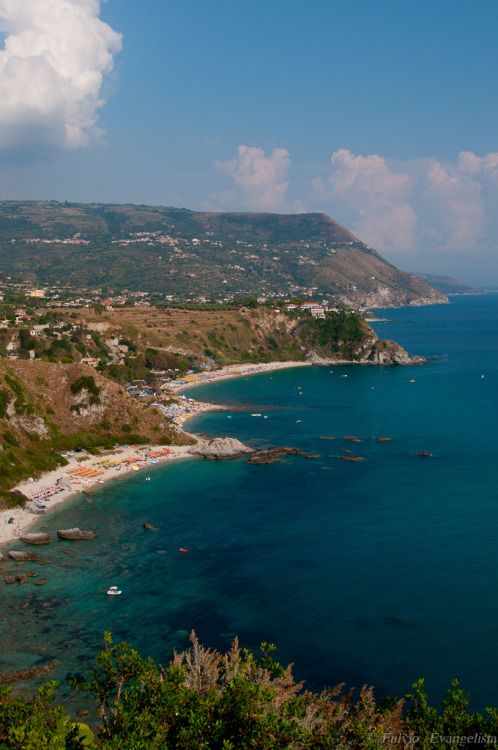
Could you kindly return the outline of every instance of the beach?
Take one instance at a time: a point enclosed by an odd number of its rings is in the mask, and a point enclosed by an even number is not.
[[[13,487],[31,500],[26,506],[0,511],[0,551],[4,551],[7,545],[15,542],[48,514],[82,493],[114,480],[120,479],[135,471],[142,471],[155,465],[183,458],[194,458],[189,452],[190,446],[130,446],[117,447],[112,451],[103,451],[101,456],[96,456],[84,451],[64,456],[69,463],[50,472],[26,480]],[[275,362],[267,363],[228,366],[219,370],[200,373],[168,384],[168,389],[176,394],[186,389],[224,379],[246,376],[272,370],[309,365],[309,362]],[[200,413],[221,407],[180,396],[179,401],[173,420],[180,427]]]
[[[22,492],[30,501],[25,508],[18,507],[0,512],[0,552],[8,543],[12,543],[25,534],[44,517],[65,503],[85,492],[95,488],[110,481],[120,479],[133,472],[149,469],[156,465],[182,458],[193,457],[188,455],[189,445],[167,447],[161,446],[125,446],[97,457],[84,451],[66,457],[68,461],[67,465],[32,479],[21,482],[14,488]]]
[[[168,390],[176,393],[200,385],[212,383],[221,380],[251,375],[280,369],[310,366],[312,363],[308,361],[287,361],[283,362],[278,362],[251,364],[244,364],[232,365],[215,370],[209,370],[182,378],[176,380],[167,384]]]

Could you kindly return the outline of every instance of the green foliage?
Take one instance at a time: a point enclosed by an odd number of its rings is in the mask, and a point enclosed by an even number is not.
[[[407,696],[408,704],[393,697],[377,703],[371,688],[364,687],[355,700],[352,690],[344,694],[342,685],[316,694],[303,690],[303,684],[294,682],[291,669],[274,660],[274,644],[261,643],[261,657],[240,648],[236,639],[226,654],[202,647],[193,631],[190,649],[175,655],[167,669],[143,657],[127,643],[114,644],[109,633],[104,634],[104,650],[96,657],[96,666],[89,676],[77,675],[71,681],[73,688],[93,697],[101,724],[95,729],[97,738],[86,724],[72,723],[64,708],[51,705],[55,682],[42,686],[34,698],[14,697],[10,688],[0,689],[0,749],[19,750],[98,748],[106,750],[380,750],[388,747],[397,750],[430,750],[434,747],[451,748],[473,745],[483,748],[498,748],[498,709],[486,709],[486,716],[469,712],[469,697],[454,681],[441,702],[440,710],[429,704],[422,679],[415,683],[413,693]]]
[[[8,445],[16,447],[19,447],[20,444],[12,432],[8,431],[4,431],[3,434],[3,441]]]
[[[302,341],[313,347],[320,347],[323,351],[331,354],[340,353],[345,359],[353,359],[356,351],[371,333],[362,317],[359,313],[343,311],[335,313],[327,313],[325,319],[318,319],[308,318],[299,328],[299,335]]]
[[[413,693],[406,696],[410,703],[408,709],[407,723],[412,733],[420,736],[420,743],[416,746],[422,750],[432,750],[435,744],[439,747],[452,747],[464,745],[465,739],[459,742],[453,738],[494,737],[494,741],[479,740],[479,747],[498,748],[498,708],[486,708],[486,717],[479,713],[471,713],[467,710],[470,703],[470,695],[458,688],[458,680],[452,680],[452,687],[448,689],[441,703],[442,711],[429,705],[427,695],[424,688],[424,680],[420,679],[413,686]]]
[[[270,656],[274,647],[263,643],[263,656],[259,660],[247,650],[241,651],[236,640],[225,655],[202,647],[192,632],[192,647],[186,652],[177,655],[166,670],[149,659],[145,660],[125,642],[114,646],[109,633],[105,635],[105,649],[97,658],[97,667],[86,680],[81,675],[74,679],[73,686],[95,697],[103,724],[97,738],[102,750],[132,749],[137,750],[162,750],[168,748],[200,750],[301,749],[328,750],[344,742],[344,747],[375,748],[382,728],[398,732],[401,728],[401,703],[388,708],[377,708],[370,690],[363,690],[357,703],[353,704],[352,695],[340,696],[341,687],[316,695],[302,692],[302,685],[294,682],[290,666],[286,670]]]
[[[90,734],[81,732],[79,726],[71,723],[63,708],[59,706],[52,706],[52,698],[56,683],[50,682],[40,687],[33,698],[18,696],[14,697],[10,687],[0,688],[0,748],[7,750],[77,750],[91,745],[82,741],[84,737],[88,739]]]
[[[0,388],[0,418],[8,418],[7,409],[10,399],[10,392],[5,389]]]
[[[74,396],[79,393],[84,389],[88,391],[92,395],[98,397],[100,392],[100,388],[96,385],[94,377],[90,375],[91,376],[81,376],[71,384],[70,389]]]

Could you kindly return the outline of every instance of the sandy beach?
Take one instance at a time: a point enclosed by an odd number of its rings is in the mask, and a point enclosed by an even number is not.
[[[310,366],[311,362],[304,362],[286,361],[284,362],[279,362],[252,364],[245,364],[231,365],[217,370],[207,371],[182,378],[168,384],[167,389],[176,393],[197,386],[207,384],[231,378],[246,376],[269,371],[299,367]]]
[[[81,493],[113,480],[121,478],[135,471],[145,470],[155,465],[183,458],[194,458],[188,453],[190,446],[133,446],[118,447],[113,451],[105,451],[102,456],[97,457],[84,451],[65,456],[68,464],[53,471],[21,482],[15,487],[30,499],[29,507],[0,511],[0,552],[4,552],[9,543],[14,543],[40,521],[44,516]],[[233,365],[218,370],[200,373],[168,384],[168,390],[176,393],[192,387],[226,379],[251,375],[272,370],[310,365],[309,362],[291,362]],[[180,396],[178,410],[173,420],[182,427],[191,418],[203,412],[217,407]]]
[[[189,445],[168,447],[160,446],[129,446],[106,452],[101,456],[97,457],[84,451],[67,456],[68,464],[35,479],[22,482],[14,487],[31,499],[27,508],[16,508],[0,512],[0,552],[4,551],[6,545],[14,542],[26,533],[44,517],[58,507],[85,491],[96,488],[112,480],[120,479],[136,471],[150,470],[153,466],[182,458],[194,458],[188,454]]]

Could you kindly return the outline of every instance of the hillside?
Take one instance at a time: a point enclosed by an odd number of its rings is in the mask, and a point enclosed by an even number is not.
[[[0,364],[0,491],[5,490],[27,476],[52,469],[65,462],[60,454],[66,450],[81,446],[93,450],[97,446],[111,448],[115,443],[146,442],[167,444],[191,442],[189,437],[165,419],[159,411],[129,397],[118,384],[114,383],[86,365],[76,364],[58,364],[40,361],[2,360]]]
[[[237,213],[202,213],[178,208],[123,205],[75,204],[35,201],[31,202],[3,201],[0,205],[0,271],[41,284],[61,282],[80,287],[108,286],[114,289],[141,290],[166,294],[203,295],[220,297],[244,294],[290,296],[298,294],[316,294],[357,307],[381,307],[430,304],[446,302],[445,296],[414,276],[398,270],[347,230],[322,213],[290,215]]]
[[[418,359],[409,360],[405,352],[393,342],[380,342],[361,314],[351,311],[327,312],[324,319],[315,319],[306,311],[298,309],[286,311],[257,307],[247,309],[204,311],[161,308],[126,308],[101,314],[85,308],[68,312],[56,311],[59,318],[32,336],[28,326],[1,328],[0,355],[7,358],[0,359],[0,491],[8,489],[23,478],[52,469],[64,462],[60,452],[80,446],[93,450],[101,446],[109,448],[115,444],[147,442],[165,444],[190,442],[191,438],[168,419],[151,402],[167,407],[172,399],[161,387],[171,379],[187,372],[223,364],[281,361],[327,360],[388,364],[420,364]],[[125,390],[134,379],[150,383],[151,394],[146,398],[135,398]],[[81,361],[88,358],[94,364],[93,368]]]
[[[482,290],[474,287],[449,276],[443,275],[436,275],[420,273],[412,274],[439,291],[446,295],[453,294],[481,294],[486,293]]]
[[[378,338],[359,313],[348,310],[327,313],[324,319],[314,319],[307,310],[271,308],[256,305],[252,307],[223,310],[180,309],[167,307],[122,307],[100,313],[88,308],[77,308],[70,311],[48,310],[40,319],[54,321],[31,334],[28,328],[12,326],[0,329],[0,356],[18,356],[25,360],[68,363],[79,363],[90,357],[100,373],[123,384],[133,379],[142,378],[154,384],[154,371],[166,371],[174,375],[194,367],[203,367],[213,361],[217,365],[280,361],[302,361],[312,352],[324,358],[350,361],[367,360]]]

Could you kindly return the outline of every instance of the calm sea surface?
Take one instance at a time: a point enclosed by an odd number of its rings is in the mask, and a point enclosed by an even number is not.
[[[75,525],[100,531],[100,537],[84,544],[56,542],[41,552],[52,564],[32,569],[50,579],[44,587],[2,585],[0,672],[58,661],[53,673],[63,684],[68,673],[90,669],[105,630],[166,664],[174,649],[186,648],[192,627],[205,645],[225,650],[237,634],[242,645],[256,650],[262,640],[275,642],[281,662],[295,662],[295,674],[313,689],[345,681],[348,686],[375,685],[377,694],[403,694],[423,675],[432,698],[437,701],[455,676],[472,695],[476,708],[498,704],[498,470],[496,436],[498,420],[498,294],[451,298],[452,305],[380,311],[390,321],[373,324],[379,337],[396,339],[412,354],[439,357],[423,367],[311,367],[260,374],[198,388],[189,395],[249,410],[207,414],[194,421],[190,429],[215,435],[229,435],[257,445],[293,445],[319,455],[315,460],[293,455],[271,465],[186,460],[145,473],[106,486],[88,502],[80,499],[42,522],[40,529],[52,532]],[[113,583],[123,590],[121,597],[106,597],[105,590]],[[349,454],[363,457],[361,463],[341,460]],[[143,523],[150,522],[156,531],[144,531]],[[344,441],[345,436],[357,436],[362,442]]]

